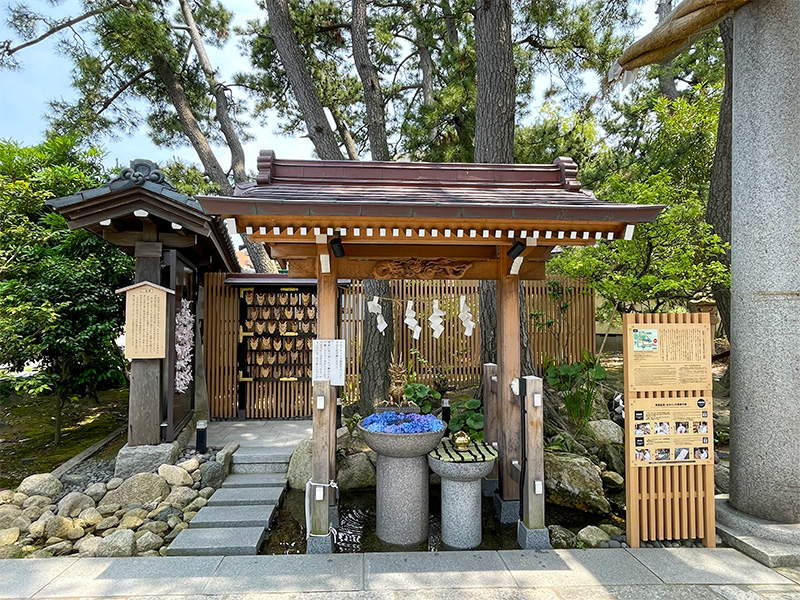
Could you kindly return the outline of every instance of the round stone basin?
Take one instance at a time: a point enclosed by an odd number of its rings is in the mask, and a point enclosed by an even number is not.
[[[470,481],[479,479],[489,474],[494,466],[494,460],[475,462],[446,462],[428,455],[428,461],[429,465],[433,471],[444,479],[455,481]]]
[[[380,455],[399,458],[407,458],[424,455],[436,448],[446,431],[419,433],[386,433],[372,432],[365,429],[359,424],[358,428],[364,441],[369,447]]]

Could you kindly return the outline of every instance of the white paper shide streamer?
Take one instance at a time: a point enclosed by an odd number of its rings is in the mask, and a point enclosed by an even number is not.
[[[458,316],[464,327],[464,335],[471,338],[475,325],[470,308],[466,301],[466,297],[462,294],[460,297],[460,307]]]
[[[413,300],[408,300],[404,316],[405,316],[404,322],[412,332],[414,339],[418,340],[423,329],[416,318],[416,313],[413,308]]]
[[[443,321],[442,317],[446,314],[439,309],[439,303],[438,299],[433,299],[433,311],[431,315],[428,319],[432,330],[434,338],[438,339],[444,331]]]
[[[373,299],[367,303],[368,311],[376,315],[377,330],[382,334],[385,335],[385,331],[388,325],[385,319],[382,314],[382,308],[380,304],[378,296],[373,296]]]

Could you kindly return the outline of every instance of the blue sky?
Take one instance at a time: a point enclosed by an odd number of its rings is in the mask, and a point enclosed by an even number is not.
[[[59,55],[53,40],[29,48],[15,55],[21,64],[21,69],[14,71],[0,70],[0,138],[11,139],[26,145],[39,143],[46,125],[47,101],[54,98],[75,98],[75,93],[70,87],[70,62]],[[148,139],[144,126],[135,135],[107,141],[103,145],[107,153],[105,164],[111,168],[117,163],[125,165],[133,158],[147,158],[159,163],[176,156],[188,162],[198,162],[191,147],[159,148]],[[255,170],[255,159],[260,149],[273,149],[280,158],[311,158],[313,146],[308,138],[288,137],[274,133],[278,123],[273,115],[266,124],[251,127],[255,139],[245,145],[248,170]],[[234,71],[247,69],[247,59],[240,56],[233,38],[222,51],[208,48],[214,65],[224,65],[221,78],[229,80]],[[252,0],[230,0],[225,3],[235,14],[234,23],[238,24],[263,15]],[[32,0],[33,8],[63,15],[79,13],[79,3],[71,0],[56,8],[39,0]],[[648,32],[655,22],[654,1],[645,0],[643,13],[644,23],[639,33]],[[0,40],[14,39],[4,20],[0,25]],[[223,148],[218,155],[224,165],[229,164],[226,152]],[[2,6],[4,18],[6,4]]]

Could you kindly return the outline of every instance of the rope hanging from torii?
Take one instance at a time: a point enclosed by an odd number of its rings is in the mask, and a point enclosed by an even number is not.
[[[730,12],[746,4],[749,0],[684,0],[650,33],[632,44],[611,68],[609,74],[609,82],[622,79],[624,86],[631,82],[635,74],[635,70],[642,66],[669,61],[711,29]]]

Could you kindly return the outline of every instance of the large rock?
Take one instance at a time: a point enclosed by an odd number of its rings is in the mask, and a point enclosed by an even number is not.
[[[123,506],[134,503],[144,504],[153,500],[160,501],[164,499],[170,492],[169,486],[159,475],[152,473],[139,473],[126,480],[116,489],[108,492],[103,500],[103,504],[118,504]]]
[[[714,465],[714,471],[715,493],[720,494],[726,494],[729,492],[730,482],[730,471],[728,465],[724,463],[719,463]]]
[[[173,464],[180,453],[177,443],[170,444],[131,446],[126,445],[119,451],[115,463],[115,477],[122,478],[128,478],[136,474],[153,472],[162,464]]]
[[[164,543],[163,538],[151,532],[147,531],[136,541],[137,552],[142,553],[154,550],[158,550]]]
[[[232,462],[232,456],[239,448],[239,444],[234,442],[230,442],[223,447],[216,455],[216,461],[222,465],[226,477],[230,473]]]
[[[32,495],[27,498],[23,504],[23,510],[32,507],[36,507],[43,508],[52,504],[52,500],[50,497],[42,495]]]
[[[598,445],[607,444],[624,444],[624,432],[622,428],[611,420],[599,420],[597,421],[590,421],[587,425],[588,429]]]
[[[337,475],[338,486],[342,491],[370,488],[374,488],[376,484],[376,471],[374,467],[366,454],[362,453],[356,453],[346,457],[345,461],[341,464],[340,469]]]
[[[74,527],[73,521],[68,518],[60,516],[55,516],[45,522],[45,536],[48,537],[66,538],[67,533]]]
[[[107,490],[106,484],[102,482],[97,482],[99,483],[94,483],[87,487],[84,493],[95,501],[95,503],[99,502],[105,495]]]
[[[600,547],[603,542],[607,543],[611,540],[611,536],[597,526],[587,526],[579,531],[577,535],[577,541],[590,548],[595,548]]]
[[[103,517],[99,511],[95,508],[88,508],[80,513],[79,518],[85,522],[87,526],[91,527],[96,525],[102,521]]]
[[[308,481],[311,477],[312,447],[312,443],[311,439],[307,439],[300,442],[295,449],[290,459],[288,468],[287,477],[288,484],[290,488],[304,490]]]
[[[565,453],[545,452],[544,456],[546,499],[551,503],[592,513],[607,514],[610,510],[610,505],[603,492],[602,481],[595,465],[586,458],[572,454]]]
[[[226,477],[226,473],[222,464],[215,461],[209,461],[200,465],[201,479],[202,485],[205,487],[210,487],[216,489],[220,488]]]
[[[27,496],[40,495],[52,498],[59,494],[63,491],[63,485],[61,481],[49,473],[42,473],[29,476],[23,480],[17,490],[20,493],[26,494]]]
[[[184,469],[175,465],[163,464],[158,469],[158,475],[164,479],[171,487],[184,486],[190,486],[194,483],[192,478],[188,472]]]
[[[193,490],[189,487],[181,486],[183,487],[177,487],[166,497],[165,501],[182,510],[192,502],[199,495],[197,491]]]
[[[136,555],[136,541],[134,532],[132,530],[122,529],[116,531],[107,537],[103,538],[95,551],[95,556],[102,557],[128,557]]]
[[[19,538],[20,532],[19,528],[13,527],[6,529],[0,530],[0,546],[5,545],[9,545],[15,543]]]
[[[608,470],[616,472],[624,477],[625,475],[625,471],[624,450],[622,446],[607,443],[599,446],[597,455],[600,460],[606,463]]]
[[[605,487],[611,490],[619,490],[624,488],[624,478],[619,474],[613,471],[603,471],[601,474],[601,479]]]
[[[569,530],[559,525],[549,525],[548,529],[550,533],[550,538],[551,544],[554,549],[570,549],[576,547],[576,534]]]
[[[97,549],[104,539],[96,536],[87,536],[75,542],[74,549],[82,556],[95,556]]]
[[[95,501],[88,495],[78,492],[71,492],[58,502],[58,506],[57,515],[65,517],[77,517],[85,509],[96,507]]]
[[[11,504],[0,505],[0,529],[4,529],[10,527],[12,522],[23,513],[23,509],[18,506]]]
[[[199,461],[195,458],[191,458],[176,465],[181,468],[190,473],[198,469],[200,465]]]

